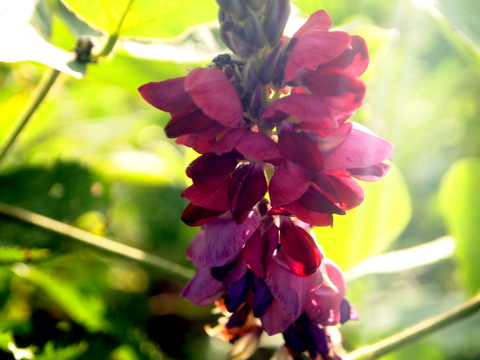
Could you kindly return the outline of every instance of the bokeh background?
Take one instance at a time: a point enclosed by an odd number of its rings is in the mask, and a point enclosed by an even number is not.
[[[196,155],[165,138],[162,128],[170,118],[142,101],[136,89],[143,83],[186,75],[189,70],[206,64],[217,54],[227,51],[219,40],[216,19],[218,8],[215,0],[133,0],[120,31],[114,51],[82,69],[67,66],[79,35],[92,35],[100,44],[105,34],[113,34],[130,1],[30,0],[0,0],[0,142],[5,140],[49,65],[64,72],[0,165],[0,202],[15,205],[166,258],[191,269],[183,253],[196,232],[178,220],[186,202],[179,195],[188,182],[183,170]],[[480,2],[473,0],[294,0],[289,32],[317,9],[327,9],[336,27],[366,38],[372,62],[363,77],[368,87],[365,103],[353,118],[395,144],[392,171],[379,183],[365,184],[367,199],[359,208],[335,219],[335,227],[315,230],[319,244],[345,269],[349,281],[347,295],[361,315],[359,320],[342,326],[347,351],[375,342],[425,318],[443,312],[477,293],[480,287],[480,212],[480,22]],[[23,356],[38,359],[104,359],[127,360],[160,359],[228,359],[229,345],[207,337],[202,326],[216,324],[210,307],[199,308],[178,297],[183,280],[0,214],[0,359],[22,359],[20,349],[26,349]],[[480,318],[478,314],[389,355],[383,359],[480,359]],[[266,338],[255,359],[268,359],[282,338]]]

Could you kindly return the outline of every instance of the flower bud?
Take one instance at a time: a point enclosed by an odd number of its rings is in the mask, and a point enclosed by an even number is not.
[[[270,0],[265,11],[266,18],[263,23],[264,31],[268,38],[269,44],[274,45],[278,42],[282,35],[287,21],[290,13],[290,4],[289,0]]]
[[[267,38],[257,15],[251,8],[247,8],[248,15],[246,19],[246,24],[245,28],[246,34],[246,38],[248,42],[258,48],[263,48],[267,43]]]

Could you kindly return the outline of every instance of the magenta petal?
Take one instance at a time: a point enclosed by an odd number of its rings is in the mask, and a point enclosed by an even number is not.
[[[349,135],[335,148],[325,155],[325,161],[324,165],[326,169],[338,169],[359,168],[368,167],[382,162],[390,157],[390,153],[393,149],[393,145],[387,141],[379,137],[364,126],[357,123],[352,123],[353,127]]]
[[[293,36],[293,38],[301,38],[306,34],[313,31],[328,31],[332,26],[332,21],[330,17],[326,11],[322,10],[319,10],[314,13],[310,15],[306,22],[297,30]]]
[[[199,188],[194,185],[189,186],[182,192],[182,196],[188,199],[193,205],[216,211],[225,211],[229,210],[230,206],[227,195],[227,191],[228,181],[223,181],[216,190],[210,193],[205,193],[199,190]]]
[[[170,138],[174,138],[179,137],[183,135],[201,132],[213,127],[215,121],[206,115],[198,109],[196,109],[187,113],[176,113],[172,114],[172,118],[165,127],[165,131],[166,135]]]
[[[331,226],[333,223],[333,218],[332,214],[320,213],[313,211],[307,209],[298,203],[298,201],[283,206],[283,208],[293,214],[299,219],[304,222],[310,224],[314,226]]]
[[[238,217],[243,218],[242,214],[251,209],[263,198],[267,190],[267,184],[263,169],[263,163],[250,163],[250,164],[238,166],[230,177],[228,187],[228,195],[232,213],[238,224],[244,220],[239,218]]]
[[[220,156],[216,155],[213,153],[206,153],[194,160],[187,168],[186,173],[192,180],[194,184],[201,192],[210,193],[216,190],[226,178],[228,176],[234,171],[237,164],[237,160],[235,155],[231,153],[224,154]]]
[[[278,251],[272,259],[269,266],[266,279],[265,280],[272,294],[284,311],[296,318],[300,316],[311,292],[318,288],[323,281],[321,273],[318,269],[311,275],[303,278],[296,275],[292,272],[285,262],[284,256],[282,251]]]
[[[324,68],[329,66],[342,68],[348,71],[351,75],[359,76],[363,74],[367,67],[369,62],[369,55],[366,43],[364,39],[359,36],[353,35],[351,37],[352,43],[351,48],[346,50],[337,58],[323,65]]]
[[[336,289],[324,281],[321,287],[313,292],[305,307],[305,311],[310,319],[314,322],[323,326],[331,326],[337,324],[340,320],[340,305],[343,298]]]
[[[300,70],[298,74],[301,79],[302,85],[315,95],[319,96],[333,108],[340,111],[350,111],[358,108],[362,103],[366,89],[364,82],[357,77],[349,73],[345,70],[332,67],[315,70],[304,69]]]
[[[185,298],[196,305],[203,306],[209,305],[219,298],[220,298],[226,288],[226,283],[218,281],[211,276],[211,272],[209,267],[205,267],[198,270],[194,277],[186,285],[181,294]]]
[[[283,130],[287,128],[284,126],[279,135],[279,139],[278,143],[280,150],[285,157],[293,162],[299,164],[305,168],[315,172],[321,170],[323,166],[323,156],[319,148],[318,141],[303,133],[298,133],[291,130]]]
[[[288,265],[294,274],[301,277],[305,277],[314,273],[320,265],[322,260],[322,256],[318,247],[314,240],[306,230],[300,227],[295,225],[289,219],[282,221],[280,228],[280,243],[285,254],[285,259]]]
[[[213,218],[222,214],[223,211],[212,210],[197,206],[196,206],[191,203],[189,203],[182,213],[181,218],[184,223],[189,226],[193,227],[202,225]]]
[[[238,226],[233,219],[216,219],[211,221],[204,225],[204,236],[197,236],[189,247],[187,254],[196,266],[208,266],[213,267],[222,266],[232,261],[237,257],[247,241],[254,233],[259,224],[259,214],[253,210],[243,223]]]
[[[293,202],[302,196],[307,190],[310,184],[310,180],[292,175],[292,173],[283,166],[278,167],[270,181],[269,186],[269,190],[272,206],[277,207]]]
[[[262,118],[267,122],[271,117],[276,118],[275,113],[280,112],[293,116],[299,120],[299,121],[312,122],[321,129],[332,129],[336,128],[336,123],[332,117],[330,107],[322,100],[314,95],[306,94],[294,94],[281,98],[270,105],[267,110],[263,113]],[[294,120],[292,118],[292,122],[299,122]]]
[[[191,100],[191,96],[185,90],[185,77],[181,77],[158,82],[150,82],[139,87],[138,90],[145,101],[157,108],[167,112],[174,113],[181,111],[186,104]]]
[[[284,332],[298,317],[289,314],[285,311],[283,309],[275,299],[270,304],[265,314],[261,318],[262,326],[265,331],[268,335],[272,335]]]
[[[244,248],[243,254],[248,267],[252,270],[255,275],[260,278],[265,278],[268,265],[278,244],[278,228],[273,224],[262,236],[258,230],[249,238]]]
[[[251,131],[247,129],[235,129],[230,131],[212,147],[212,151],[219,155],[223,153],[229,152],[235,149],[245,157],[254,159],[265,160],[275,159],[281,156],[276,142],[264,134]]]
[[[194,101],[203,112],[212,118],[225,125],[231,127],[238,127],[242,120],[243,108],[239,96],[234,88],[226,76],[224,72],[216,68],[196,68],[187,75],[185,82],[185,89],[189,91]]]
[[[337,170],[325,170],[322,175],[326,179],[327,179],[334,189],[334,198],[336,198],[339,207],[344,210],[348,210],[354,208],[362,203],[364,198],[364,192],[362,186],[354,179],[349,175],[343,171]],[[317,186],[320,183],[316,182]]]
[[[312,31],[299,38],[288,57],[285,68],[284,79],[287,83],[297,77],[297,71],[302,68],[309,69],[314,69],[321,64],[333,60],[345,51],[350,46],[351,40],[350,35],[344,32],[336,31],[332,32],[318,31]]]

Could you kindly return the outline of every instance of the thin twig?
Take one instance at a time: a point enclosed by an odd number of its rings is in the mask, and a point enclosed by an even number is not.
[[[6,137],[0,149],[0,162],[2,161],[23,129],[27,124],[50,90],[60,74],[60,71],[52,68],[49,68],[44,75],[41,81],[21,113],[16,120],[11,131]]]
[[[386,354],[396,350],[420,339],[421,338],[471,315],[480,310],[480,294],[477,294],[475,297],[456,307],[444,313],[423,321],[408,328],[392,336],[382,340],[374,344],[363,347],[353,351],[346,356],[343,360],[371,360],[380,358]]]
[[[44,216],[19,207],[0,202],[0,213],[16,219],[73,239],[115,255],[123,257],[154,268],[164,273],[186,282],[192,278],[194,274],[192,270],[168,260],[146,252],[85,231],[75,227]]]

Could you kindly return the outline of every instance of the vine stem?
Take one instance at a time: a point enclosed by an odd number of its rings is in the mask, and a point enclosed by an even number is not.
[[[60,74],[60,71],[52,68],[49,68],[44,75],[38,86],[35,88],[34,92],[26,105],[16,120],[14,126],[10,132],[6,137],[3,144],[0,149],[0,163],[12,147],[15,141],[23,129],[27,124],[50,90]]]
[[[347,354],[343,359],[346,360],[370,360],[377,359],[388,353],[392,352],[440,329],[450,325],[458,321],[471,315],[480,310],[480,293],[474,297],[460,305],[446,312],[425,320],[389,337],[382,340],[374,344],[362,347]]]
[[[194,271],[171,261],[135,248],[125,245],[104,237],[93,234],[75,227],[16,206],[11,205],[0,202],[0,213],[10,217],[41,228],[70,238],[96,248],[127,259],[132,260],[160,271],[185,282],[191,279],[194,275]]]

